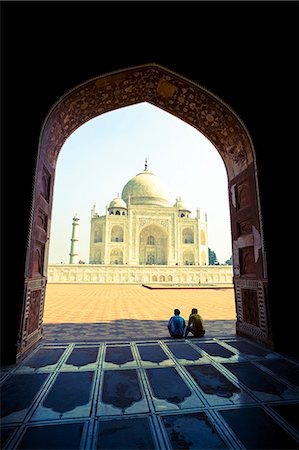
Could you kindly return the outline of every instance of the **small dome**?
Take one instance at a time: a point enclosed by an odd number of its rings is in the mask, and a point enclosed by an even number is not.
[[[144,171],[138,174],[130,180],[128,182],[123,189],[122,194],[122,198],[127,204],[130,196],[130,203],[133,205],[146,205],[169,206],[169,192],[164,184],[160,178],[153,173],[145,169]]]
[[[127,209],[127,206],[123,199],[122,199],[118,197],[112,200],[109,205],[109,209],[112,208],[120,208]]]
[[[175,208],[176,206],[178,210],[182,211],[186,211],[191,212],[186,206],[184,202],[179,198],[179,200],[178,198],[174,206]]]

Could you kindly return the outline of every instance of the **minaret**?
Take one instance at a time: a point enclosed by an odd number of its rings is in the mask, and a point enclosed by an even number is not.
[[[72,233],[70,254],[70,259],[69,263],[72,264],[78,264],[78,227],[79,223],[78,223],[80,219],[75,215],[73,218],[72,229]]]
[[[95,216],[96,212],[96,208],[95,210],[96,205],[94,204],[92,209],[91,212],[91,219]]]

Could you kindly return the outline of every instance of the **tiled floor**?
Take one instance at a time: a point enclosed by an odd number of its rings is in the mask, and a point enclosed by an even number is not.
[[[280,355],[253,344],[244,339],[228,336],[221,338],[210,338],[177,340],[169,339],[124,342],[44,343],[20,364],[2,373],[2,427],[1,436],[3,449],[164,449],[295,449],[299,447],[298,418],[298,364]]]
[[[36,449],[136,450],[149,449],[299,449],[298,413],[299,395],[298,362],[237,337],[230,300],[221,303],[219,293],[188,298],[187,293],[176,298],[171,291],[159,297],[154,293],[141,295],[145,290],[129,288],[123,290],[121,300],[119,286],[111,290],[91,288],[73,291],[73,304],[68,300],[56,304],[70,315],[63,325],[52,319],[57,313],[54,300],[48,302],[45,327],[45,337],[33,353],[16,366],[4,368],[1,373],[1,448],[9,450]],[[179,304],[186,315],[192,305],[202,307],[213,306],[213,300],[218,308],[218,321],[207,308],[204,314],[207,333],[203,339],[171,340],[166,332],[167,317],[174,304]],[[113,305],[103,308],[108,295]],[[89,323],[82,319],[81,312],[85,314]],[[91,323],[96,314],[98,323]],[[94,307],[90,309],[89,301],[94,302]]]

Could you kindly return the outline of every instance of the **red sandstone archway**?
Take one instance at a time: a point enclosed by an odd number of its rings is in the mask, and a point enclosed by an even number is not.
[[[268,311],[269,307],[267,297],[267,278],[254,148],[249,135],[242,121],[224,102],[202,87],[170,71],[155,64],[149,64],[120,71],[101,76],[86,82],[70,91],[53,106],[44,123],[40,137],[27,254],[23,311],[20,326],[20,341],[18,347],[18,358],[28,351],[42,336],[42,319],[44,306],[50,227],[56,162],[61,148],[68,137],[78,128],[90,119],[112,110],[142,102],[148,102],[170,113],[194,127],[208,138],[217,149],[224,162],[227,171],[232,233],[234,278],[237,318],[236,333],[272,346]]]

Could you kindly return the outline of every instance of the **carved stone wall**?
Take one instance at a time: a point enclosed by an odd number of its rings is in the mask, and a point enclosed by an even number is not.
[[[237,331],[244,336],[253,338],[258,342],[266,343],[271,346],[272,342],[271,328],[268,323],[267,304],[266,291],[267,293],[267,285],[266,281],[258,280],[252,280],[240,279],[235,281],[235,285],[237,317]]]
[[[19,357],[29,351],[32,346],[42,338],[42,329],[45,293],[46,281],[45,277],[40,279],[32,279],[27,281],[25,285],[25,294],[24,307],[22,321],[17,345],[18,349],[17,353]]]
[[[118,265],[114,266],[108,265],[91,265],[87,264],[73,265],[48,265],[48,283],[137,283],[135,284],[145,283],[165,282],[199,284],[223,284],[232,285],[232,266],[158,266],[138,266]]]
[[[157,65],[151,64],[111,74],[91,80],[70,92],[53,108],[47,121],[43,133],[42,148],[46,149],[51,162],[55,167],[58,154],[66,138],[81,125],[92,118],[109,111],[122,107],[146,101],[172,114],[193,126],[212,141],[220,153],[226,165],[230,178],[244,170],[253,159],[251,145],[247,133],[243,128],[239,118],[220,100],[203,88]]]

